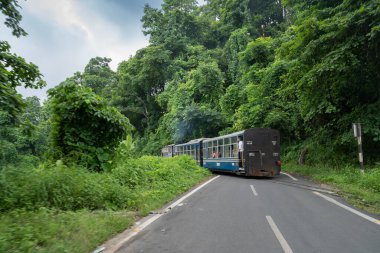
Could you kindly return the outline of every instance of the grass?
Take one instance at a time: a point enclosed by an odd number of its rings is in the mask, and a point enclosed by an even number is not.
[[[146,215],[151,211],[157,209],[206,178],[210,175],[208,171],[200,167],[188,156],[176,157],[172,159],[146,156],[138,159],[122,159],[111,172],[99,173],[89,172],[82,168],[68,167],[61,164],[50,166],[41,166],[37,169],[27,168],[7,168],[0,171],[0,252],[4,253],[25,252],[66,252],[75,253],[90,252],[117,233],[122,231],[129,227],[137,217]]]
[[[133,216],[126,211],[94,211],[82,210],[74,212],[44,209],[34,211],[16,210],[0,215],[0,252],[19,252],[58,253],[71,252],[69,253],[89,252],[111,236],[123,230],[132,224],[133,220]]]
[[[365,173],[361,173],[358,168],[349,166],[338,168],[333,168],[326,166],[312,166],[306,165],[302,166],[293,164],[287,164],[282,167],[284,171],[308,177],[320,183],[324,183],[335,187],[340,195],[349,203],[356,207],[375,214],[380,214],[380,168],[379,166],[366,170]]]

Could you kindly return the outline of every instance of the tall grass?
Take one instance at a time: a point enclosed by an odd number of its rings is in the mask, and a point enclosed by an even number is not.
[[[0,252],[88,252],[111,235],[127,227],[133,219],[132,215],[144,215],[161,206],[209,175],[208,171],[198,166],[190,157],[184,156],[169,159],[165,158],[145,156],[137,159],[128,158],[119,160],[111,171],[100,173],[91,172],[78,166],[68,167],[59,162],[53,165],[42,165],[37,168],[29,167],[5,167],[0,172]],[[76,238],[82,238],[79,242]]]
[[[351,166],[337,167],[332,167],[320,165],[312,165],[314,166],[306,165],[302,166],[289,163],[283,166],[283,170],[290,172],[310,177],[313,179],[322,183],[326,183],[336,187],[340,194],[350,203],[358,207],[374,213],[380,214],[380,166],[378,165],[368,169],[363,173],[361,173],[358,167]]]

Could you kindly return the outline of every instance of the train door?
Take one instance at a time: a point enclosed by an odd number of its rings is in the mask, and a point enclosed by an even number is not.
[[[257,171],[261,171],[262,169],[263,163],[262,159],[261,152],[260,150],[253,150],[248,148],[247,152],[245,152],[246,154],[246,175],[249,176],[257,175]],[[256,170],[256,174],[255,172]]]
[[[199,165],[202,166],[203,166],[203,149],[204,151],[203,147],[203,144],[202,139],[199,143],[199,147],[198,145],[199,151]]]
[[[195,159],[198,165],[200,164],[200,152],[199,145],[195,145]]]
[[[279,132],[271,129],[257,128],[246,130],[244,134],[245,143],[246,165],[248,169],[247,175],[256,176],[271,176],[278,175],[280,171],[280,167],[277,165],[277,161],[280,159],[279,155],[280,151],[279,140]]]

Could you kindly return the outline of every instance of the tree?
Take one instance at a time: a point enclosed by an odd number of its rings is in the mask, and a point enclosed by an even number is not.
[[[167,68],[170,62],[170,52],[161,46],[150,46],[137,52],[135,56],[127,61],[122,62],[119,66],[117,73],[119,81],[117,91],[113,100],[113,104],[118,107],[121,112],[128,117],[139,133],[143,133],[147,130],[155,129],[158,123],[158,119],[162,114],[162,109],[157,102],[156,98],[164,89],[167,78]]]
[[[90,88],[96,93],[104,97],[111,98],[111,90],[115,88],[117,83],[116,72],[112,71],[109,65],[112,59],[108,58],[97,57],[90,59],[84,70],[84,71],[80,77],[80,83],[85,86]]]
[[[219,97],[223,94],[224,88],[224,78],[222,73],[218,67],[217,62],[201,62],[196,69],[189,72],[187,84],[192,91],[193,95],[193,102],[201,104],[209,104],[215,110],[219,110]]]
[[[51,105],[52,115],[51,121],[52,127],[52,144],[55,149],[54,157],[59,159],[61,158],[67,161],[84,163],[90,169],[99,171],[107,168],[114,152],[116,146],[131,132],[132,128],[128,119],[119,112],[114,107],[110,107],[104,99],[92,92],[90,88],[79,86],[69,79],[58,86],[48,91]]]
[[[6,26],[12,30],[12,34],[17,37],[24,36],[28,35],[27,34],[25,30],[19,26],[20,21],[22,20],[22,16],[21,15],[17,9],[17,8],[21,7],[18,4],[18,0],[1,0],[0,3],[0,9],[3,14],[6,18],[5,23]]]
[[[25,105],[24,111],[18,115],[18,121],[15,122],[13,117],[7,111],[0,110],[0,145],[2,148],[0,152],[0,164],[2,165],[17,164],[25,160],[29,164],[34,161],[36,162],[43,157],[43,154],[48,150],[48,141],[49,125],[47,122],[47,117],[46,113],[41,106],[37,97],[28,97],[22,101]]]
[[[20,113],[25,105],[22,101],[21,96],[17,93],[16,88],[18,86],[23,86],[27,88],[41,88],[47,84],[42,79],[42,75],[39,71],[38,67],[32,63],[27,63],[23,58],[11,53],[10,50],[10,45],[5,41],[0,41],[0,109],[1,109],[7,112],[14,118]],[[0,9],[6,18],[5,25],[11,29],[13,34],[17,37],[28,35],[19,25],[22,17],[17,9],[19,6],[17,0],[0,0]]]
[[[187,45],[195,44],[200,35],[200,28],[196,19],[194,10],[197,8],[195,0],[182,0],[178,1],[168,0],[164,0],[162,6],[162,10],[155,9],[146,4],[144,8],[144,14],[141,20],[143,24],[143,31],[145,35],[150,35],[150,40],[151,44],[157,46],[159,45],[172,52],[172,56],[177,56],[184,51]]]
[[[373,150],[380,146],[379,137],[379,114],[377,109],[379,104],[380,94],[379,84],[380,80],[379,64],[380,32],[379,26],[380,20],[380,3],[376,1],[354,1],[346,0],[329,2],[323,1],[310,1],[311,8],[305,10],[283,36],[281,46],[276,57],[284,59],[292,63],[292,67],[284,79],[283,87],[288,95],[295,96],[298,102],[298,107],[310,136],[325,136],[324,140],[320,139],[321,143],[332,140],[330,144],[345,154],[351,144],[351,123],[358,120],[366,123],[364,131],[368,146]]]
[[[240,67],[239,54],[244,51],[247,45],[250,41],[250,38],[248,30],[249,29],[243,28],[237,29],[231,33],[231,35],[225,45],[224,50],[224,54],[226,58],[226,62],[228,63],[228,67],[227,74],[230,83],[234,83],[241,78],[241,74],[239,71]]]
[[[47,84],[42,80],[42,76],[39,71],[37,66],[32,63],[27,63],[23,58],[11,53],[10,52],[10,47],[8,43],[0,40],[0,104],[1,108],[9,113],[15,118],[22,110],[25,105],[23,103],[20,95],[17,93],[16,88],[18,86],[23,86],[27,88],[41,88]]]

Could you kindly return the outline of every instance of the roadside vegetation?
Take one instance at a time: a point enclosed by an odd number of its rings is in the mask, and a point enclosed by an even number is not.
[[[68,167],[62,164],[52,165],[37,168],[25,167],[20,168],[5,167],[0,172],[0,252],[89,252],[116,233],[124,230],[132,224],[136,217],[141,217],[160,207],[204,179],[209,175],[208,171],[196,165],[195,161],[186,156],[178,157],[171,159],[145,156],[137,159],[128,158],[122,159],[111,171],[100,173],[89,171],[85,168],[77,166]]]
[[[380,4],[378,0],[282,0],[207,0],[201,7],[193,0],[164,0],[160,9],[145,5],[142,20],[143,33],[149,36],[150,45],[137,51],[135,55],[121,62],[115,72],[109,65],[111,58],[97,57],[90,60],[82,72],[77,72],[47,92],[49,97],[42,105],[37,97],[23,98],[17,91],[18,86],[37,89],[46,86],[38,67],[12,52],[11,44],[0,40],[0,252],[88,252],[114,234],[128,227],[136,217],[142,216],[159,207],[206,178],[209,174],[188,157],[169,159],[155,157],[164,145],[183,142],[200,137],[211,137],[253,127],[268,127],[280,130],[285,170],[308,176],[318,181],[334,185],[350,202],[379,214],[380,110]],[[18,0],[0,0],[0,9],[5,18],[4,24],[17,37],[26,36],[27,32],[20,27],[21,16]],[[362,122],[366,166],[373,168],[361,174],[355,169],[357,146],[351,132],[352,122]],[[307,165],[297,166],[297,160]]]
[[[293,163],[285,163],[283,170],[293,174],[303,176],[309,179],[311,179],[320,183],[327,184],[334,187],[334,190],[351,204],[361,209],[363,209],[371,213],[380,214],[380,167],[379,165],[366,169],[364,173],[360,172],[358,164],[356,167],[349,165],[341,167],[336,167],[325,165],[300,165]]]

